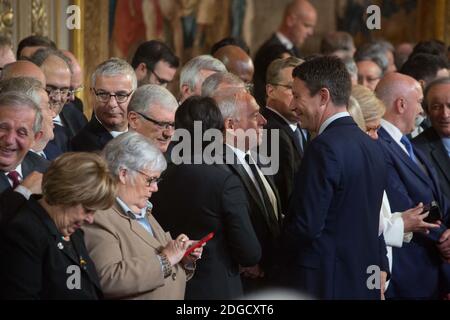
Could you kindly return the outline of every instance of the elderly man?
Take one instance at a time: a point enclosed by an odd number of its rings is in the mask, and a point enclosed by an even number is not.
[[[282,211],[287,214],[289,203],[289,199],[293,189],[295,173],[299,168],[306,144],[307,134],[298,126],[299,118],[298,111],[295,105],[292,104],[293,97],[292,88],[293,79],[292,74],[294,68],[304,61],[295,57],[290,57],[285,59],[278,59],[273,61],[269,66],[267,73],[267,84],[266,88],[267,96],[267,104],[262,113],[267,121],[265,127],[269,136],[276,131],[279,135],[279,139],[274,142],[278,145],[272,147],[272,139],[268,137],[268,149],[270,154],[272,150],[279,150],[279,154],[282,155],[278,172],[274,176],[275,183],[280,194]]]
[[[369,266],[376,266],[379,273],[388,270],[384,237],[379,235],[379,213],[386,181],[385,165],[380,157],[381,150],[357,125],[346,110],[351,91],[351,80],[343,62],[337,57],[324,56],[315,58],[295,67],[293,74],[293,105],[297,107],[302,126],[317,135],[309,144],[304,154],[300,168],[295,177],[295,185],[284,224],[283,248],[286,282],[307,294],[322,299],[381,299],[380,287],[371,287],[367,285],[368,276],[367,271]]]
[[[249,55],[243,50],[239,46],[229,45],[221,48],[214,53],[214,57],[222,62],[225,66],[228,71],[234,74],[240,78],[243,82],[247,84],[251,84],[253,78],[254,72],[254,67],[253,62]]]
[[[249,292],[276,284],[278,273],[279,260],[277,259],[278,239],[281,230],[282,214],[277,189],[270,179],[266,178],[257,162],[254,153],[249,153],[262,143],[262,130],[267,121],[260,113],[260,108],[251,94],[243,88],[231,87],[214,92],[213,97],[217,103],[224,119],[226,150],[224,156],[224,161],[232,172],[237,175],[245,188],[250,210],[250,219],[262,249],[262,255],[260,263],[252,267],[242,268],[242,276],[244,291]]]
[[[206,78],[213,74],[217,72],[226,72],[227,70],[224,64],[220,60],[216,59],[211,56],[207,55],[202,55],[194,58],[187,62],[181,71],[180,76],[180,92],[181,96],[180,103],[181,103],[189,97],[193,95],[201,95],[202,85]]]
[[[449,292],[450,266],[440,259],[436,246],[448,220],[449,212],[448,204],[439,187],[438,179],[434,170],[422,152],[413,147],[407,136],[415,127],[415,119],[422,111],[421,105],[423,97],[421,86],[416,80],[408,76],[397,73],[389,73],[377,84],[376,94],[384,103],[386,107],[386,112],[381,122],[381,127],[378,133],[380,144],[384,152],[384,157],[388,167],[388,182],[386,190],[392,212],[401,212],[413,207],[420,203],[427,205],[435,201],[439,204],[443,215],[441,219],[443,223],[439,229],[430,229],[430,234],[414,233],[411,242],[399,248],[393,248],[392,277],[386,293],[386,298],[425,299],[436,299]]]
[[[111,140],[128,130],[127,109],[131,96],[137,87],[137,82],[136,75],[133,69],[126,61],[116,58],[112,58],[100,64],[96,69],[92,75],[91,81],[92,85],[91,93],[94,104],[93,110],[95,114],[90,121],[72,140],[72,147],[74,151],[100,151]]]
[[[223,89],[232,87],[245,89],[245,84],[240,78],[233,74],[229,72],[218,72],[213,74],[206,78],[202,85],[201,91],[201,95],[205,97],[211,97],[215,92]]]
[[[40,68],[30,61],[21,60],[9,64],[4,67],[1,79],[2,80],[19,77],[30,77],[35,79],[41,82],[41,84],[45,87],[46,83],[46,79],[44,73]]]
[[[143,135],[152,140],[162,153],[166,153],[175,129],[174,120],[178,104],[174,96],[166,88],[156,85],[145,85],[138,88],[131,99],[128,108],[128,118],[129,128]]]
[[[12,92],[13,91],[25,93],[28,96],[39,106],[42,115],[41,138],[35,140],[30,150],[35,153],[46,159],[48,158],[44,151],[44,149],[50,140],[54,139],[54,133],[53,131],[54,125],[52,120],[55,115],[54,111],[50,108],[48,96],[42,84],[37,79],[26,77],[16,77],[0,81],[0,93]]]
[[[48,165],[43,159],[29,151],[34,142],[40,139],[41,134],[40,129],[42,122],[42,116],[38,106],[25,94],[17,92],[9,92],[0,95],[0,222],[5,224],[21,205],[29,198],[32,193],[40,193],[41,189],[42,174],[37,172],[44,172]]]
[[[138,84],[140,86],[147,84],[157,84],[166,87],[173,79],[179,65],[179,58],[175,56],[171,49],[163,42],[156,40],[152,40],[143,43],[139,46],[132,60],[131,64],[136,73]]]

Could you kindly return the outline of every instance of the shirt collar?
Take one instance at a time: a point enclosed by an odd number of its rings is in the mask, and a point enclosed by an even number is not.
[[[128,132],[128,128],[124,131],[112,131],[108,130],[98,118],[94,113],[94,115],[95,117],[98,122],[110,133],[113,138],[115,138],[124,133]]]
[[[228,147],[233,150],[238,159],[241,164],[246,163],[245,158],[245,156],[248,152],[247,153],[243,151],[228,144],[227,145]]]
[[[118,197],[116,197],[116,200],[119,205],[123,211],[125,213],[132,219],[140,219],[145,218],[146,214],[147,214],[147,210],[152,209],[152,205],[151,202],[147,201],[147,206],[141,209],[140,213],[134,213],[125,202]]]
[[[402,143],[400,141],[403,135],[403,134],[395,125],[388,121],[384,119],[381,119],[381,125],[386,131],[397,143],[398,144],[402,145]]]
[[[318,135],[319,135],[334,121],[340,118],[346,117],[351,115],[348,112],[344,111],[345,112],[340,112],[335,114],[327,119],[323,122],[319,129]]]
[[[277,37],[284,46],[289,50],[293,49],[294,45],[293,44],[285,35],[280,32],[276,32],[276,35]]]
[[[59,126],[63,126],[63,124],[60,116],[59,114],[54,118],[53,119],[53,123],[59,125]]]
[[[450,156],[450,138],[441,138],[442,142],[443,143],[445,148],[447,151],[449,158]]]
[[[290,126],[290,127],[294,132],[297,128],[297,123],[292,123],[289,121],[282,115],[276,110],[268,106],[266,106],[266,108],[277,114],[279,116]]]

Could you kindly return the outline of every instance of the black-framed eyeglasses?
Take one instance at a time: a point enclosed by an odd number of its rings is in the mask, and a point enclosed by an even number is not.
[[[175,127],[175,123],[173,122],[168,122],[158,121],[147,116],[139,112],[135,112],[139,115],[146,120],[153,123],[162,129],[163,129],[167,130],[172,128],[173,130]]]
[[[61,97],[66,98],[70,95],[71,91],[69,88],[61,88],[51,85],[47,85],[45,89],[46,93],[47,91],[48,96],[53,98],[58,95],[63,96]]]
[[[115,98],[117,103],[125,103],[129,98],[133,92],[134,91],[132,91],[128,93],[123,92],[119,92],[112,94],[109,92],[101,91],[97,91],[94,87],[93,89],[94,93],[98,102],[106,103],[110,101],[111,97]]]
[[[160,177],[151,177],[142,171],[140,170],[134,170],[137,172],[141,174],[146,177],[146,186],[149,187],[151,186],[151,184],[155,183],[156,185],[162,181],[162,178]]]
[[[159,85],[164,86],[165,86],[171,82],[170,80],[167,80],[160,77],[153,69],[154,68],[149,68],[149,69],[151,72],[155,77],[159,84]]]

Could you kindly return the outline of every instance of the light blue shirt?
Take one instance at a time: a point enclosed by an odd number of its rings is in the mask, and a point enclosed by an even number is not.
[[[125,202],[123,202],[119,197],[115,197],[118,203],[122,210],[134,220],[136,220],[146,231],[150,233],[150,235],[154,236],[154,234],[150,224],[146,216],[147,215],[147,211],[148,209],[152,209],[152,205],[148,200],[147,202],[147,206],[140,210],[142,211],[138,214],[134,213],[128,206]]]
[[[441,138],[442,142],[443,143],[445,148],[447,151],[449,158],[450,156],[450,138]]]
[[[319,129],[318,135],[319,135],[334,121],[340,118],[346,117],[351,115],[349,113],[345,111],[346,112],[340,112],[333,115],[323,122]]]

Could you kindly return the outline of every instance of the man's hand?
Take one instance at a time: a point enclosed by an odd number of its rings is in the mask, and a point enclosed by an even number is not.
[[[449,264],[450,262],[450,229],[447,229],[441,236],[439,240],[439,244],[437,246],[444,260],[446,260]]]
[[[381,291],[381,300],[385,300],[385,286],[387,279],[387,272],[383,271],[382,270],[380,275],[381,279],[380,281]]]
[[[423,213],[423,204],[419,203],[416,207],[407,210],[402,213],[402,217],[404,224],[404,233],[413,232],[419,232],[427,234],[429,233],[429,229],[434,228],[438,228],[439,224],[428,223],[423,220],[428,216],[429,212]]]
[[[41,194],[42,192],[42,182],[43,174],[35,171],[34,171],[26,177],[21,183],[22,186],[26,188],[33,194]]]

